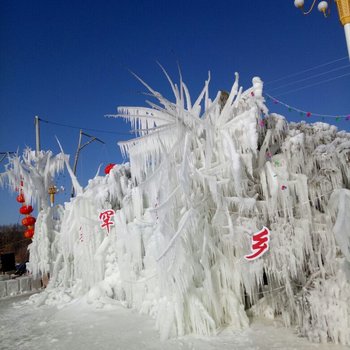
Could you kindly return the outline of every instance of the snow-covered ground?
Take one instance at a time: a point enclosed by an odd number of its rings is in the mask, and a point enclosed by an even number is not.
[[[316,344],[308,342],[305,338],[300,338],[291,330],[266,321],[255,321],[249,329],[242,331],[223,329],[217,336],[209,337],[187,336],[164,341],[160,341],[159,335],[154,328],[154,321],[149,317],[118,305],[107,305],[102,310],[81,301],[71,303],[62,308],[44,305],[40,307],[27,303],[28,295],[0,300],[0,350],[18,350],[54,350],[59,349],[86,350],[93,349],[146,350],[150,349],[211,350],[217,349],[226,350],[265,350],[269,349],[308,350],[312,349],[329,350],[337,350],[348,349],[348,347],[330,344]]]

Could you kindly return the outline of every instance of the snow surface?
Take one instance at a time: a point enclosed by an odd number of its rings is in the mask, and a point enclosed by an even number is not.
[[[181,77],[179,87],[168,78],[175,96],[175,102],[170,101],[142,82],[159,104],[149,102],[150,107],[120,107],[116,116],[129,121],[140,137],[118,144],[131,163],[115,166],[107,176],[95,176],[83,190],[75,178],[63,153],[53,163],[36,160],[33,153],[28,153],[34,166],[24,168],[16,157],[2,179],[9,179],[13,188],[23,175],[25,183],[41,183],[37,191],[24,187],[26,197],[43,199],[47,195],[45,191],[53,175],[65,163],[71,176],[77,196],[63,206],[52,208],[43,204],[36,223],[34,240],[30,247],[30,268],[34,275],[51,274],[49,287],[35,302],[38,307],[59,306],[84,299],[94,307],[101,308],[116,303],[148,315],[153,319],[162,340],[194,333],[198,335],[216,335],[221,328],[249,332],[251,318],[256,319],[282,320],[285,326],[297,328],[298,333],[315,342],[350,344],[350,282],[349,243],[350,135],[324,123],[288,123],[282,116],[268,112],[262,95],[263,83],[257,76],[248,90],[240,89],[237,76],[229,94],[218,93],[213,101],[209,96],[209,77],[199,97],[193,102]],[[251,263],[243,258],[251,252],[251,236],[265,226],[270,230],[269,251]],[[101,227],[98,214],[107,209],[115,210],[114,224],[109,233]],[[38,159],[52,159],[42,152]]]
[[[0,350],[7,350],[19,349],[24,350],[65,350],[69,349],[80,350],[98,349],[103,350],[143,350],[217,350],[268,350],[272,349],[281,350],[342,350],[348,347],[330,344],[312,344],[304,338],[297,337],[294,331],[282,327],[279,323],[263,320],[256,320],[248,329],[240,331],[231,329],[219,330],[217,335],[209,337],[200,337],[192,335],[160,341],[158,332],[154,328],[154,324],[151,319],[132,310],[116,305],[109,305],[101,309],[97,309],[82,300],[71,303],[62,308],[50,306],[38,307],[26,301],[28,296],[19,297],[0,300]]]

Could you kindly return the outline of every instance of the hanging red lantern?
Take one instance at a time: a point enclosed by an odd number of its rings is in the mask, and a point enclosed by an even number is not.
[[[36,220],[35,218],[31,216],[28,216],[23,219],[22,220],[22,224],[25,226],[33,226],[35,224]]]
[[[105,174],[109,174],[110,170],[117,164],[111,163],[109,163],[105,168],[104,170]]]
[[[28,228],[24,233],[24,237],[30,239],[34,236],[34,229],[32,228]]]
[[[26,202],[25,201],[24,195],[21,193],[16,197],[17,202],[22,203]]]
[[[33,207],[30,205],[26,206],[28,205],[23,205],[19,210],[21,214],[26,215],[31,214],[33,211]]]

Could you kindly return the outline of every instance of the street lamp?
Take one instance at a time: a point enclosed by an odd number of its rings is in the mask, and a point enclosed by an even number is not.
[[[344,27],[345,34],[347,45],[350,60],[350,0],[333,0],[336,2],[340,21]],[[294,4],[297,8],[301,9],[304,15],[308,15],[314,8],[318,0],[313,0],[311,7],[305,11],[304,6],[304,0],[294,0]],[[329,16],[328,1],[319,1],[318,6],[318,10],[323,13],[325,17]]]

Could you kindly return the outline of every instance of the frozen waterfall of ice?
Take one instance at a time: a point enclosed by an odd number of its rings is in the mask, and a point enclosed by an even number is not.
[[[83,296],[96,305],[117,302],[153,316],[162,338],[190,333],[213,334],[226,325],[238,328],[249,327],[249,316],[281,317],[287,326],[296,325],[302,334],[314,341],[350,344],[350,214],[350,135],[324,123],[288,123],[282,116],[268,113],[262,93],[263,85],[259,78],[254,78],[252,87],[244,92],[236,79],[226,101],[220,91],[212,101],[209,96],[209,78],[197,99],[193,101],[182,79],[178,87],[169,79],[175,99],[173,103],[144,83],[158,103],[149,102],[149,107],[120,107],[116,116],[131,122],[140,137],[118,144],[131,163],[115,166],[107,176],[96,176],[87,187],[60,210],[60,220],[54,225],[49,221],[50,208],[43,212],[41,220],[32,244],[40,253],[31,255],[31,264],[37,273],[51,271],[50,285],[40,298],[41,302],[58,303]],[[254,261],[245,261],[244,256],[250,252],[251,235],[265,226],[271,231],[269,252]],[[111,208],[115,210],[114,225],[109,233],[100,227],[99,212]]]

